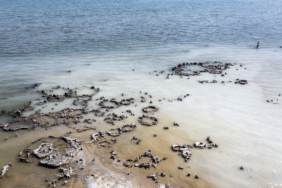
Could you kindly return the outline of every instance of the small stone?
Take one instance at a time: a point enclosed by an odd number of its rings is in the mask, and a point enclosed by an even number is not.
[[[180,166],[177,168],[182,170],[183,168],[184,167]]]
[[[187,174],[188,178],[191,174],[189,173]]]
[[[242,166],[241,165],[240,170],[244,170],[244,167]]]
[[[197,175],[194,176],[196,177],[194,178],[199,179],[199,176]]]

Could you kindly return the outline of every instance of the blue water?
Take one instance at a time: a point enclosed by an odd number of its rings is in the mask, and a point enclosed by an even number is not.
[[[257,41],[261,41],[261,46],[270,47],[277,47],[282,46],[282,0],[276,0],[184,0],[180,1],[170,0],[155,1],[151,0],[140,0],[136,1],[126,0],[120,1],[108,0],[104,1],[90,0],[75,1],[53,0],[44,1],[32,0],[21,1],[17,0],[0,0],[0,57],[6,57],[34,55],[39,56],[52,53],[59,54],[68,54],[84,52],[94,52],[118,50],[129,50],[138,47],[155,47],[173,44],[224,44],[248,46],[255,46]]]

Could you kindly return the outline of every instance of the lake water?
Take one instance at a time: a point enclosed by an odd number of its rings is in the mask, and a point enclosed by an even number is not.
[[[140,1],[94,1],[38,1],[34,0],[20,1],[16,0],[8,1],[0,0],[0,109],[9,110],[22,107],[25,103],[40,97],[36,90],[26,89],[36,83],[42,83],[38,89],[50,89],[58,85],[73,88],[83,86],[101,87],[101,93],[96,97],[119,98],[122,92],[128,97],[140,98],[140,91],[147,92],[153,96],[153,103],[161,109],[158,113],[159,123],[156,127],[146,127],[140,126],[138,136],[148,138],[140,147],[144,150],[149,147],[154,149],[159,155],[170,155],[172,162],[165,169],[177,174],[178,179],[168,181],[173,184],[185,187],[195,185],[186,182],[185,174],[182,178],[177,167],[181,165],[200,175],[201,179],[192,181],[212,182],[213,187],[282,187],[282,140],[281,136],[282,109],[279,95],[282,91],[281,83],[282,57],[282,1],[242,0],[163,1],[144,0]],[[14,174],[8,179],[0,180],[5,187],[13,187],[17,185],[14,180],[20,182],[22,173],[20,169],[25,165],[14,159],[22,148],[36,138],[52,134],[63,135],[67,128],[57,127],[46,131],[39,130],[35,132],[20,132],[22,143],[14,137],[4,141],[7,136],[11,136],[16,133],[0,132],[0,166],[4,166],[8,161],[14,164],[9,173]],[[219,75],[205,74],[188,79],[175,76],[165,79],[171,68],[182,62],[205,62],[207,61],[218,61],[235,64],[223,78]],[[193,150],[193,155],[188,163],[184,163],[182,158],[170,150],[171,145],[177,143],[181,144],[204,140],[209,135],[221,147],[210,150]],[[162,98],[174,99],[187,93],[191,96],[181,102],[170,103]],[[133,148],[131,153],[127,153],[127,148],[120,146],[119,151],[123,156],[130,155],[134,156],[141,152]],[[177,121],[181,126],[164,133],[162,126],[171,126],[173,121]],[[141,115],[141,107],[148,105],[148,99],[146,104],[140,103],[134,112],[136,116],[132,121],[137,122],[137,117]],[[150,146],[154,132],[161,137],[154,146]],[[217,79],[217,84],[200,84],[197,80],[212,80]],[[247,85],[233,84],[237,78],[249,80]],[[49,106],[41,110],[45,112],[50,111],[53,106]],[[165,74],[156,75],[160,70],[165,70]],[[1,122],[6,122],[6,117],[0,116]],[[205,183],[194,186],[210,187]],[[258,41],[260,41],[260,49],[255,49]],[[97,128],[106,129],[103,125],[97,125]],[[239,166],[244,166],[244,171],[239,170]],[[57,106],[58,111],[65,106]],[[22,185],[29,185],[25,180]],[[234,82],[221,84],[230,80]],[[268,104],[266,100],[274,100]],[[88,187],[93,187],[90,182]]]

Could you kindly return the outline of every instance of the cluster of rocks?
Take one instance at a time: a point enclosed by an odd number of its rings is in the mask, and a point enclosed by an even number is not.
[[[145,115],[144,114],[140,117],[138,117],[138,122],[142,124],[143,125],[148,126],[157,125],[158,123],[158,118],[157,117]],[[145,123],[144,119],[147,119],[145,118],[152,120],[152,123],[146,122]]]
[[[197,148],[202,149],[206,148],[206,143],[200,142],[196,142],[192,145],[194,146],[186,144],[182,145],[176,144],[172,145],[171,148],[173,151],[177,151],[181,153],[180,154],[184,159],[186,163],[188,159],[189,160],[192,154],[193,153],[189,150],[194,147]],[[207,139],[206,139],[209,144],[208,147],[208,149],[211,149],[213,147],[218,147],[218,145],[212,141],[210,137],[208,135]]]
[[[11,129],[13,128],[9,128],[9,124],[7,123],[2,123],[4,124],[0,124],[0,128],[1,128],[5,131],[14,131],[23,130],[27,130],[30,128],[28,126],[22,125],[18,127]]]
[[[186,163],[188,159],[189,160],[192,154],[192,153],[189,149],[189,148],[193,148],[189,145],[185,144],[183,145],[175,144],[171,146],[171,147],[173,151],[177,151],[180,152],[182,157],[183,157],[185,161]]]
[[[183,76],[198,76],[202,73],[206,73],[205,72],[212,74],[222,74],[223,71],[230,68],[230,66],[233,66],[233,64],[229,63],[223,63],[215,61],[216,62],[211,63],[209,62],[201,63],[203,62],[196,63],[198,62],[190,63],[184,63],[180,64],[176,67],[171,68],[173,72],[174,73],[170,74],[169,73],[167,78],[169,78],[169,75],[173,75],[173,74]],[[196,65],[201,67],[205,69],[203,70],[197,70],[193,71],[189,70],[189,66],[194,66]],[[190,72],[192,73],[189,73]]]
[[[110,124],[114,125],[114,121],[120,121],[125,119],[126,118],[128,117],[123,115],[118,116],[117,114],[113,113],[112,114],[108,114],[108,115],[109,116],[105,118],[104,121],[105,121]],[[110,116],[111,116],[113,117],[109,117]]]
[[[110,136],[115,137],[119,136],[124,132],[129,132],[133,131],[136,127],[136,125],[137,124],[133,123],[130,125],[128,124],[124,125],[121,127],[114,129],[112,129],[106,132],[106,134],[108,134]],[[118,131],[115,133],[111,132],[113,131]]]
[[[202,83],[217,83],[217,80],[207,81],[209,80],[200,80],[197,82]],[[226,82],[224,81],[220,82],[223,84]],[[228,81],[228,83],[231,83],[233,81]]]
[[[155,181],[159,178],[157,177],[165,177],[166,176],[165,172],[161,172],[159,175],[159,173],[153,174],[155,173],[151,174],[148,174],[147,178],[152,178],[153,181]]]
[[[35,107],[31,106],[31,102],[32,103],[30,100],[27,104],[25,104],[23,108],[15,110],[10,111],[2,110],[0,111],[0,115],[3,114],[5,114],[12,117],[13,118],[18,118],[17,121],[19,122],[26,118],[27,117],[23,116],[23,112],[28,111],[34,110]]]
[[[153,155],[150,149],[149,149],[145,151],[145,153],[138,156],[134,159],[135,160],[129,159],[126,161],[135,163],[133,166],[133,164],[131,165],[128,163],[127,162],[123,163],[123,166],[130,168],[134,166],[134,167],[145,168],[145,169],[148,168],[152,167],[156,168],[157,164],[162,161],[167,159],[167,157],[165,157],[162,159],[161,159],[158,157]],[[147,157],[151,159],[148,163],[141,162],[140,164],[136,163],[143,157]]]
[[[68,144],[63,148],[63,152],[59,152],[57,148],[53,149],[53,143],[42,142],[34,149],[32,153],[36,158],[40,159],[39,164],[39,165],[44,166],[50,168],[56,168],[60,167],[59,171],[60,173],[58,177],[59,178],[54,180],[50,182],[47,178],[46,181],[50,187],[51,184],[54,188],[57,182],[62,179],[66,179],[70,178],[73,171],[72,167],[64,168],[62,166],[66,165],[71,158],[74,158],[75,155],[78,150],[82,150],[82,147],[80,147],[81,143],[79,140],[68,135],[70,132],[65,135],[60,137],[49,136],[48,138],[59,139],[65,140],[64,141]],[[26,158],[22,157],[23,153],[26,152],[28,158],[32,150],[28,148],[24,148],[19,154],[19,160],[26,163],[30,163],[30,161]],[[46,138],[41,138],[33,141],[32,144],[44,139]],[[64,184],[68,183],[64,180]]]
[[[96,130],[96,128],[94,127],[83,126],[85,127],[82,129],[77,129],[75,130],[79,133],[90,130]]]
[[[142,140],[138,138],[134,136],[133,136],[132,140],[137,140],[136,144],[138,145],[141,141]]]
[[[110,100],[103,98],[105,97],[100,97],[100,101],[101,100],[103,101],[99,102],[99,106],[101,106],[101,108],[113,109],[114,108],[121,107],[119,106],[124,105],[128,106],[132,103],[134,103],[134,98],[124,99],[123,99],[120,101],[118,101],[114,98],[113,98]],[[106,106],[104,103],[106,102],[110,102],[116,105],[117,106]]]
[[[77,99],[73,101],[73,105],[77,106],[80,105],[84,106],[88,106],[89,99],[81,99],[77,98]]]
[[[101,130],[99,130],[99,131],[93,134],[92,136],[92,140],[95,141],[99,141],[100,138],[105,136],[105,133]]]
[[[209,136],[208,136],[206,140],[209,144],[208,147],[208,149],[211,149],[213,147],[218,147],[218,144],[214,143],[213,142]]]
[[[152,113],[158,111],[158,107],[156,106],[150,106],[142,108],[142,111],[145,113]]]
[[[63,96],[52,94],[54,95],[49,95],[47,98],[48,102],[61,102],[65,100],[65,97]]]

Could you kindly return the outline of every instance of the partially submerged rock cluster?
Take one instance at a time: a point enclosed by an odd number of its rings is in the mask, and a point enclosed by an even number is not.
[[[76,154],[79,150],[82,150],[82,147],[80,147],[81,143],[78,139],[72,137],[66,134],[66,135],[59,137],[50,136],[47,138],[63,140],[67,143],[65,147],[62,147],[63,151],[58,151],[58,148],[53,149],[53,143],[49,143],[44,141],[41,143],[31,152],[31,149],[27,147],[22,150],[19,155],[19,160],[26,163],[38,162],[39,165],[44,166],[50,168],[56,168],[60,167],[59,170],[60,174],[58,175],[58,179],[53,180],[53,181],[48,183],[49,185],[53,185],[53,188],[57,182],[62,179],[68,179],[70,178],[73,171],[72,167],[65,168],[61,167],[71,163],[70,161]],[[36,143],[44,139],[45,138],[42,138],[32,142],[32,144]],[[25,154],[26,152],[26,158],[22,156],[24,152]],[[32,162],[27,159],[31,156]],[[50,180],[46,179],[47,183]],[[65,184],[68,182],[66,181],[63,183]],[[39,159],[39,161],[37,160],[35,159]],[[32,155],[29,154],[32,153]]]
[[[9,124],[7,123],[2,123],[4,124],[0,124],[0,128],[1,128],[5,131],[13,131],[24,130],[28,130],[29,128],[29,127],[25,125],[21,125],[18,127],[11,129],[13,128],[9,128]]]
[[[202,149],[206,148],[206,143],[200,142],[195,142],[192,147],[192,145],[185,144],[183,145],[175,144],[171,146],[171,149],[174,151],[180,152],[181,155],[184,159],[186,163],[190,158],[192,154],[193,153],[189,150],[194,147],[197,148]],[[206,140],[207,140],[209,144],[208,149],[211,149],[213,147],[218,147],[218,145],[213,143],[213,142],[209,136],[208,136]]]
[[[96,130],[96,128],[91,126],[96,120],[88,117],[84,118],[83,116],[91,113],[97,117],[104,117],[104,121],[113,125],[114,125],[114,121],[121,121],[126,120],[127,116],[123,115],[118,115],[114,112],[106,114],[108,112],[123,105],[128,106],[134,102],[134,98],[124,99],[118,102],[115,98],[108,100],[103,97],[95,100],[101,100],[98,105],[99,105],[101,109],[88,109],[88,102],[91,101],[93,96],[101,90],[97,89],[93,86],[89,89],[94,89],[96,93],[89,95],[77,95],[77,92],[68,88],[64,96],[54,95],[50,95],[45,90],[37,91],[47,98],[43,103],[54,102],[61,102],[68,98],[75,98],[72,105],[80,105],[84,107],[78,109],[66,108],[57,112],[53,112],[43,113],[39,110],[27,117],[25,117],[22,112],[33,109],[31,102],[27,104],[25,108],[9,112],[1,111],[2,114],[7,114],[15,118],[9,122],[0,124],[0,127],[5,131],[14,131],[24,129],[34,130],[35,128],[40,127],[47,128],[64,124],[68,126],[83,123],[90,124],[81,129],[76,129],[77,132],[81,132],[91,130]],[[68,133],[66,135],[57,138],[51,136],[51,138],[64,140],[67,144],[63,151],[58,151],[51,142],[42,141],[37,148],[32,151],[30,148],[24,148],[20,153],[19,160],[23,162],[30,163],[37,161],[42,166],[54,168],[60,167],[58,179],[70,178],[74,171],[72,167],[62,168],[62,166],[68,166],[69,162],[81,148],[81,143],[78,139],[70,137]],[[122,126],[105,131],[100,130],[91,135],[91,141],[85,143],[97,144],[98,148],[103,147],[110,147],[111,143],[105,137],[107,136],[112,137],[111,142],[116,143],[116,137],[120,136],[124,133],[134,131],[137,127],[135,123],[130,124],[126,124]],[[133,167],[146,168],[156,168],[158,163],[168,158],[166,157],[160,158],[153,155],[149,148],[146,152],[137,156],[134,160],[129,159],[122,165],[129,168]],[[173,151],[178,151],[185,161],[189,160],[192,153],[190,150],[194,146],[186,145],[188,144],[180,145],[176,144],[171,146]],[[138,122],[143,125],[150,126],[157,125],[159,120],[157,117],[144,114],[140,117],[138,117]],[[143,113],[153,113],[160,110],[157,106],[150,105],[141,109]],[[31,124],[33,126],[22,126],[12,129],[9,128],[9,123],[14,123],[17,122],[23,122]],[[159,176],[164,177],[166,176],[165,172],[149,174],[147,178],[151,178],[155,181]],[[206,147],[205,143],[195,142],[194,147],[200,148],[204,148]],[[118,155],[118,151],[111,150],[111,159],[116,160],[116,156]],[[131,140],[135,140],[138,145],[141,141],[141,139],[134,136]],[[206,140],[211,144],[207,147],[217,147],[210,139]],[[140,162],[143,157],[149,158],[150,162]],[[182,95],[175,100],[182,101],[183,99]],[[109,106],[105,105],[106,101],[114,104]],[[33,143],[37,143],[43,139],[33,140]],[[130,109],[125,111],[134,116]],[[50,185],[55,183],[59,180],[53,180],[53,182],[49,182]],[[179,126],[179,124],[174,121],[173,126]],[[142,97],[142,102],[146,102],[145,97]],[[190,95],[185,93],[184,98],[188,97]],[[9,166],[5,166],[6,171],[4,173],[9,169]],[[170,127],[163,127],[167,130]],[[28,157],[35,156],[35,159]],[[22,156],[24,152],[27,156]],[[152,99],[152,95],[148,96]]]
[[[143,125],[148,126],[157,125],[158,123],[158,118],[153,116],[150,116],[143,114],[144,115],[138,118],[138,122],[142,124]],[[143,121],[145,120],[143,119],[148,119],[153,121],[151,123]]]
[[[123,163],[124,166],[130,168],[134,166],[134,167],[145,168],[145,169],[148,168],[152,167],[156,168],[157,164],[162,161],[167,159],[167,157],[163,157],[162,159],[158,157],[153,155],[150,149],[146,150],[144,154],[141,154],[134,159],[135,160],[129,159],[127,159],[127,162]],[[141,160],[142,157],[147,157],[151,159],[148,163],[146,163],[142,162],[138,164],[137,162],[140,160]],[[128,162],[136,163],[133,165],[132,163],[131,166]]]
[[[103,100],[98,104],[102,107],[100,108],[106,108],[111,109],[119,107],[122,105],[124,105],[128,106],[132,103],[134,103],[134,98],[124,99],[123,99],[120,101],[118,101],[114,98],[113,98],[110,100],[106,99],[103,97],[101,97],[100,100]],[[116,105],[117,106],[106,106],[104,103],[106,102],[110,102]]]
[[[209,62],[201,63],[203,62],[185,63],[180,64],[177,66],[172,68],[173,73],[172,74],[183,76],[198,76],[202,73],[206,73],[205,72],[212,74],[222,74],[223,71],[230,68],[230,66],[233,66],[233,64],[229,63],[223,63],[216,61],[214,62]],[[189,69],[189,66],[197,66],[202,67],[200,68],[204,70],[195,70],[193,71]]]

